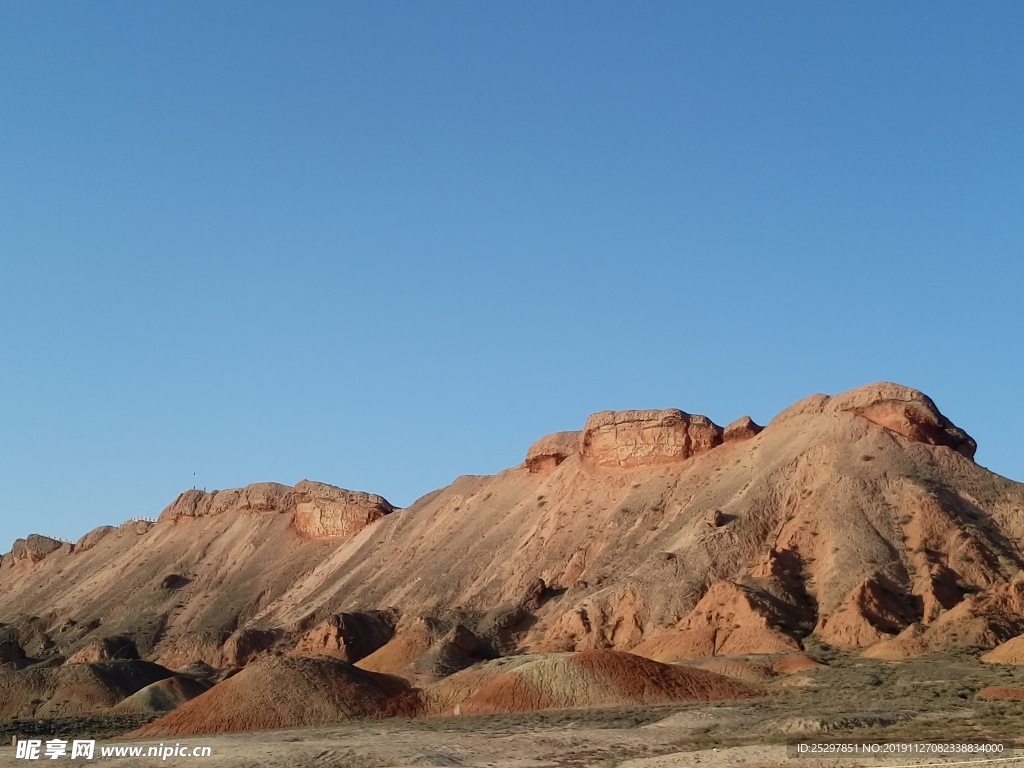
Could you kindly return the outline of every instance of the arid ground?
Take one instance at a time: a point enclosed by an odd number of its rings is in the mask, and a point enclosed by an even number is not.
[[[765,697],[739,701],[489,715],[473,715],[375,720],[320,727],[136,741],[109,735],[101,744],[144,744],[176,743],[211,746],[214,758],[204,762],[227,768],[249,766],[375,768],[391,766],[598,767],[672,768],[684,766],[870,766],[955,762],[956,758],[901,759],[861,758],[820,760],[788,757],[785,745],[801,741],[854,740],[864,742],[995,742],[1024,745],[1024,701],[981,700],[979,692],[991,686],[1024,686],[1024,668],[982,664],[968,657],[944,656],[891,663],[836,655],[826,666],[779,677],[765,683]],[[13,747],[0,749],[0,766],[28,764],[14,759]],[[205,761],[172,757],[161,764],[184,767]],[[82,736],[95,736],[100,725],[96,721],[79,724]],[[71,736],[76,724],[69,720],[52,735]],[[155,764],[153,759],[120,758],[121,764]],[[16,727],[3,729],[6,742]]]

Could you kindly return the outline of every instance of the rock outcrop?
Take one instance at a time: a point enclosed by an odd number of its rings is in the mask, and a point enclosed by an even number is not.
[[[931,445],[949,447],[972,461],[977,448],[976,442],[963,430],[955,425],[941,413],[931,398],[919,391],[895,383],[881,382],[852,390],[833,397],[819,394],[806,398],[782,412],[773,422],[778,423],[794,416],[813,414],[834,414],[844,412],[852,413],[910,440]]]
[[[704,416],[688,414],[678,409],[627,411],[614,412],[608,411],[593,414],[588,418],[581,437],[581,454],[597,466],[628,469],[676,463],[721,444],[723,430]]]
[[[290,513],[294,511],[294,502],[292,496],[292,488],[275,483],[259,483],[240,488],[208,492],[192,489],[184,492],[161,513],[159,522],[174,522],[182,518],[196,518],[242,512]]]
[[[759,426],[748,416],[744,416],[728,424],[723,431],[723,441],[729,442],[749,439],[758,435],[764,428]]]
[[[117,528],[117,531],[122,534],[131,534],[139,536],[146,534],[151,530],[155,523],[155,521],[147,519],[133,519],[127,521]]]
[[[748,415],[736,420],[723,430],[704,416],[688,414],[677,409],[639,411],[602,412],[591,415],[582,431],[559,432],[543,437],[530,447],[526,456],[526,467],[533,474],[549,473],[570,456],[581,454],[597,465],[625,468],[636,468],[678,462],[728,441],[744,440],[755,436],[763,430]]]
[[[830,404],[832,409],[852,412],[911,440],[928,444],[949,447],[972,460],[977,449],[977,443],[963,430],[956,426],[940,412],[934,402],[921,392],[900,385],[889,383],[881,383],[854,390],[834,398]]]
[[[537,441],[528,449],[526,457],[526,467],[532,473],[537,474],[549,472],[562,463],[567,457],[579,454],[580,450],[580,431],[568,431],[555,433],[546,436]]]
[[[375,494],[347,490],[323,483],[303,480],[293,488],[275,483],[258,483],[241,488],[208,492],[192,489],[182,494],[160,514],[159,523],[175,522],[179,520],[246,513],[289,514],[295,531],[312,538],[327,538],[353,535],[363,528],[395,510],[387,500]]]
[[[303,535],[318,538],[353,535],[372,523],[395,511],[394,507],[385,499],[379,495],[355,491],[349,491],[326,484],[305,480],[297,484],[294,491],[294,528]]]
[[[31,534],[25,539],[17,539],[13,544],[11,555],[14,562],[23,562],[36,563],[41,561],[50,554],[67,546],[64,542],[48,537],[36,534]]]

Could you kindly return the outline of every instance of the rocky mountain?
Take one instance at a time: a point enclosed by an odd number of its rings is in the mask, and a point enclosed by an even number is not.
[[[811,641],[893,659],[955,647],[993,648],[1024,631],[1024,487],[974,463],[975,443],[922,393],[894,384],[875,384],[832,397],[813,395],[784,410],[763,429],[744,417],[722,429],[708,418],[679,410],[604,412],[591,416],[580,431],[551,434],[529,447],[523,464],[490,477],[466,476],[400,510],[379,496],[306,481],[291,487],[268,483],[212,493],[185,491],[156,519],[97,529],[73,545],[37,536],[18,541],[0,563],[0,661],[10,669],[66,659],[93,662],[139,657],[174,669],[199,661],[216,668],[236,668],[268,653],[287,656],[328,656],[419,683],[437,679],[480,660],[518,653],[603,650],[627,651],[659,661],[763,653],[794,653]]]

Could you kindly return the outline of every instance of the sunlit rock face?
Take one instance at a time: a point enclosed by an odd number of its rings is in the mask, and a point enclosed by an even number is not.
[[[688,414],[678,409],[665,410],[607,411],[594,414],[587,419],[581,441],[581,451],[585,459],[598,466],[625,468],[635,468],[675,463],[722,444],[722,429],[705,416]]]
[[[303,535],[318,538],[354,535],[370,524],[394,511],[394,507],[380,495],[357,491],[350,491],[322,483],[311,481],[300,481],[294,489],[294,528]]]

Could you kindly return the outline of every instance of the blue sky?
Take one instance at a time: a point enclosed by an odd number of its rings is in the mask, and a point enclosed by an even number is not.
[[[401,506],[463,474],[488,474],[519,463],[531,441],[551,431],[579,428],[589,413],[602,409],[679,407],[725,423],[746,413],[762,423],[803,396],[889,379],[922,389],[980,442],[979,463],[1024,481],[1020,403],[1024,210],[1024,5],[1016,2],[958,3],[517,3],[1,2],[0,28],[0,550],[31,531],[76,538],[97,525],[157,513],[183,489],[310,478],[382,494]]]

